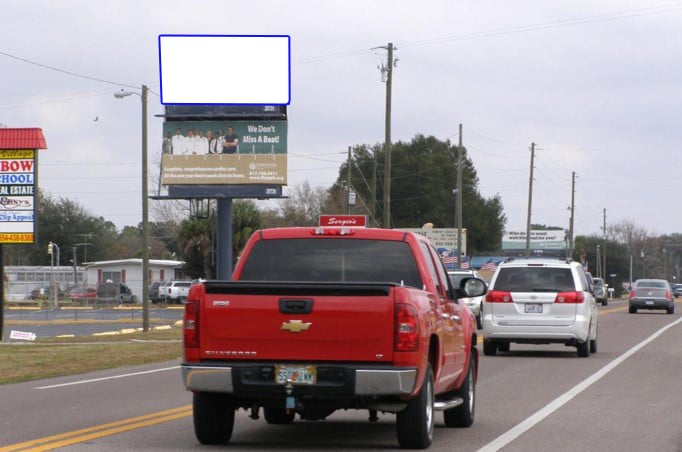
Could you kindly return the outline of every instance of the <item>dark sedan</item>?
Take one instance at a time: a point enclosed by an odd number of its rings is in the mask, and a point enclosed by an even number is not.
[[[682,284],[673,284],[672,287],[673,294],[675,298],[680,297],[678,296],[682,295]]]
[[[640,279],[635,282],[629,296],[629,313],[635,313],[640,309],[665,309],[668,314],[674,314],[674,302],[673,293],[669,283],[665,280],[661,279]]]

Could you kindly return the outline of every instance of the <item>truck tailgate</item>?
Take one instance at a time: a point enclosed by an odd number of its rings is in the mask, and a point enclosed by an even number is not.
[[[361,361],[378,362],[391,361],[393,357],[394,319],[394,294],[390,285],[375,284],[273,283],[206,282],[206,294],[200,314],[199,329],[202,359],[230,359],[308,361]]]

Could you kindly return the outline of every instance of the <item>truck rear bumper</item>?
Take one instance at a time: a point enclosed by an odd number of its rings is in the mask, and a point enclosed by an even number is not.
[[[336,365],[318,365],[318,370],[323,370],[327,367],[333,368],[335,376],[340,376],[336,382],[336,386],[348,395],[360,396],[405,395],[411,394],[416,384],[417,374],[417,368],[373,367],[342,366]],[[247,393],[259,387],[280,388],[284,387],[273,382],[260,381],[255,383],[247,379],[244,365],[234,366],[223,366],[192,364],[182,363],[182,377],[187,390],[202,392],[214,392],[236,394]],[[302,385],[298,387],[315,392],[315,385]],[[329,384],[320,383],[327,390],[331,389]]]

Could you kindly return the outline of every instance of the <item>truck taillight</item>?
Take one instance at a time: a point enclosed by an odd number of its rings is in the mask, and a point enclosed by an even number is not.
[[[554,303],[573,304],[579,304],[584,302],[584,296],[583,292],[559,292],[556,297]]]
[[[636,295],[635,296],[635,291],[634,289],[630,291],[629,295],[629,299],[633,299]]]
[[[417,314],[414,307],[406,304],[397,304],[395,311],[395,351],[406,352],[410,352],[417,351],[419,346],[419,328]]]
[[[491,303],[514,303],[510,292],[506,291],[496,291],[494,290],[487,293],[485,301]]]
[[[199,326],[198,305],[198,301],[188,301],[185,305],[185,309],[183,319],[183,334],[184,346],[187,347],[195,348],[199,346]]]

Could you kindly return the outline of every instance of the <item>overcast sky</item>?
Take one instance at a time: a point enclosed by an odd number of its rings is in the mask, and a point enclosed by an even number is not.
[[[149,97],[149,162],[158,162],[161,146],[163,109],[159,99],[158,34],[274,34],[291,36],[292,78],[288,133],[289,187],[308,181],[313,186],[330,187],[350,145],[384,141],[385,89],[377,66],[386,59],[386,51],[376,48],[391,42],[397,47],[393,84],[392,141],[409,141],[418,133],[458,142],[457,125],[463,123],[463,141],[478,173],[482,196],[500,194],[508,220],[507,231],[525,230],[531,143],[536,142],[532,222],[569,228],[572,171],[576,173],[575,235],[600,233],[605,208],[607,225],[629,219],[655,235],[682,231],[679,182],[682,171],[682,2],[609,0],[525,1],[482,0],[340,1],[209,1],[45,1],[28,0],[3,3],[0,33],[0,123],[7,127],[42,127],[49,148],[39,152],[39,186],[54,196],[71,199],[121,228],[141,222],[141,110],[139,97],[114,99],[113,92],[147,84],[154,94]],[[187,58],[187,64],[199,71],[211,69],[211,61]]]

